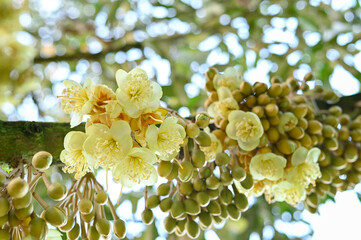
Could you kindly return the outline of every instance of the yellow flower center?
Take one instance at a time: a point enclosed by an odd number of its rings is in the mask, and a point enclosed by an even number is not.
[[[236,110],[238,106],[237,107],[235,100],[234,102],[232,98],[226,98],[226,99],[216,102],[214,110],[221,115],[223,117],[227,117],[231,111]]]
[[[97,138],[97,142],[95,146],[95,154],[97,157],[97,166],[100,166],[106,169],[111,167],[115,165],[117,161],[117,156],[121,155],[121,151],[119,143],[113,139],[111,139]]]
[[[177,131],[172,132],[170,131],[163,131],[158,134],[158,145],[162,151],[163,153],[168,155],[173,153],[174,151],[178,151],[180,147],[180,146],[183,142],[183,140],[180,133]]]
[[[229,88],[233,88],[234,84],[233,78],[227,77],[223,77],[223,78],[219,80],[219,84],[220,86],[224,86]]]
[[[255,138],[256,131],[258,126],[255,125],[252,120],[245,117],[244,116],[243,120],[237,123],[236,124],[236,134],[238,138],[245,142],[250,139],[250,140],[254,140]]]
[[[151,173],[147,167],[143,162],[142,160],[136,157],[128,156],[126,161],[127,161],[128,166],[127,171],[128,169],[127,173],[129,177],[132,181],[137,182],[138,184],[143,180],[148,180],[150,176]]]
[[[269,159],[267,160],[260,161],[260,165],[258,169],[257,170],[259,173],[260,174],[268,178],[270,178],[275,177],[275,173],[279,173],[276,171],[278,167],[272,159]]]
[[[80,112],[85,103],[89,100],[86,93],[83,88],[82,88],[78,86],[73,86],[69,88],[65,88],[62,93],[61,100],[61,105],[64,111],[68,114],[72,112]]]
[[[133,74],[132,76],[132,80],[128,82],[127,83],[125,92],[126,92],[130,101],[136,104],[140,107],[145,105],[148,104],[149,98],[151,97],[153,88],[150,83],[150,80],[144,80],[144,75],[142,74]]]
[[[309,162],[304,162],[295,167],[297,168],[297,175],[292,180],[299,184],[300,185],[306,187],[311,183],[311,184],[315,184],[315,180],[321,175],[320,172],[319,168],[317,164],[313,164]]]
[[[295,205],[300,201],[302,197],[298,189],[296,188],[298,187],[292,187],[294,188],[290,188],[286,190],[285,191],[285,201],[291,204]]]
[[[90,171],[88,163],[86,159],[82,153],[82,149],[74,151],[68,152],[70,151],[65,151],[64,158],[62,161],[65,165],[63,168],[63,172],[74,173],[75,171],[75,179],[78,179],[83,176],[88,172]]]

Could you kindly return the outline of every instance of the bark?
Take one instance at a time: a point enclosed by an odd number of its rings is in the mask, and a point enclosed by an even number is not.
[[[37,152],[42,150],[50,152],[53,156],[55,161],[59,161],[60,152],[63,150],[63,141],[66,134],[70,131],[84,131],[85,127],[85,123],[71,129],[69,123],[41,122],[28,122],[24,121],[10,122],[0,121],[0,162],[9,164],[11,166],[17,166],[19,160],[23,159],[31,160],[33,155]]]

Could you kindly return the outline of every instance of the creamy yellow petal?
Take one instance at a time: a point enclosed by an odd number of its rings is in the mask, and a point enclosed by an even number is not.
[[[279,179],[283,177],[284,169],[286,165],[287,161],[284,157],[277,155],[273,153],[266,153],[262,154],[258,154],[254,156],[251,160],[250,167],[250,172],[254,179],[256,180],[260,180],[267,179],[273,181],[279,180]]]
[[[312,148],[311,151],[310,149],[307,155],[307,161],[313,162],[316,163],[318,162],[318,159],[321,153],[320,149],[315,147],[316,148]]]
[[[293,166],[295,166],[305,161],[306,159],[306,158],[308,151],[306,148],[301,146],[302,147],[297,148],[295,152],[293,154],[291,160]]]
[[[86,137],[87,137],[85,133],[80,131],[72,131],[68,133],[67,133],[64,139],[64,148],[70,151],[82,149],[84,141],[85,141]]]

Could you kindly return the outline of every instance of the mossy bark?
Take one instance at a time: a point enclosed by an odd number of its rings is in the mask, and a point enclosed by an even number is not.
[[[13,167],[17,166],[19,159],[26,159],[30,160],[35,153],[42,150],[50,152],[53,156],[55,161],[59,160],[60,153],[63,149],[63,141],[66,134],[70,131],[84,131],[85,127],[83,124],[71,129],[69,123],[39,122],[28,122],[24,121],[10,122],[0,121],[0,163],[6,163]]]

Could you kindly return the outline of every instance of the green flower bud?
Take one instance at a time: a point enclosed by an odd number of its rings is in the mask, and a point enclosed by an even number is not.
[[[12,179],[7,186],[7,191],[10,196],[14,198],[20,198],[24,197],[27,193],[29,189],[29,185],[28,184],[24,179],[18,177],[13,179]]]
[[[80,227],[78,223],[76,223],[72,229],[68,232],[67,231],[67,236],[68,240],[75,240],[79,238],[80,234]]]
[[[100,235],[103,235],[108,236],[110,234],[110,230],[111,228],[110,223],[107,219],[103,218],[99,219],[97,219],[95,223],[96,230],[97,230]]]
[[[122,219],[118,219],[113,222],[113,231],[116,237],[119,237],[117,238],[121,239],[125,238],[126,234],[126,228],[125,223]]]
[[[108,196],[106,192],[102,190],[98,190],[100,191],[96,191],[94,197],[95,202],[99,204],[99,205],[103,205],[107,202],[108,198]]]
[[[146,225],[150,225],[154,220],[154,216],[152,210],[148,209],[144,209],[144,210],[141,215],[142,219],[142,220]]]
[[[51,166],[53,157],[52,156],[49,152],[44,151],[40,151],[35,154],[32,159],[32,164],[37,170],[42,172],[46,170]]]

